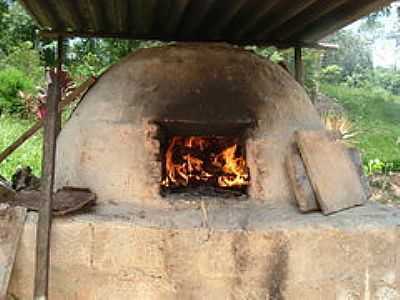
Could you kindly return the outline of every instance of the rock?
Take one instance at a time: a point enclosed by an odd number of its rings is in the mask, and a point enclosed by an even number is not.
[[[33,175],[32,170],[28,165],[27,167],[19,168],[12,177],[12,187],[15,191],[28,190],[39,190],[40,188],[40,179]]]

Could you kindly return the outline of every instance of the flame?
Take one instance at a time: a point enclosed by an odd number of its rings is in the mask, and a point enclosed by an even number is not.
[[[187,186],[190,184],[214,184],[220,187],[242,187],[248,185],[249,181],[249,173],[246,161],[243,155],[239,155],[237,142],[232,145],[231,139],[219,137],[213,138],[196,136],[186,137],[180,137],[176,136],[171,139],[165,155],[165,177],[160,184],[165,187],[172,187]]]
[[[237,145],[235,144],[225,150],[216,157],[214,163],[216,165],[221,166],[221,163],[218,161],[223,161],[222,169],[226,175],[220,176],[218,178],[218,182],[219,186],[224,187],[247,185],[249,176],[247,169],[246,162],[243,157],[236,158]]]

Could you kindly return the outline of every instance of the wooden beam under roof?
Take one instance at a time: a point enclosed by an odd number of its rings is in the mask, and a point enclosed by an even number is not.
[[[314,42],[290,41],[266,40],[245,40],[247,41],[236,40],[203,39],[192,40],[183,38],[174,41],[168,40],[170,39],[164,40],[159,39],[155,36],[149,35],[137,35],[130,33],[118,33],[96,32],[71,32],[42,30],[39,34],[43,37],[51,39],[55,39],[60,36],[67,38],[74,38],[78,37],[83,38],[109,38],[133,40],[143,40],[147,41],[151,40],[165,42],[201,42],[216,43],[225,42],[240,46],[253,45],[264,47],[270,47],[274,46],[281,49],[285,49],[293,47],[298,47],[325,50],[337,50],[339,46],[331,44]]]

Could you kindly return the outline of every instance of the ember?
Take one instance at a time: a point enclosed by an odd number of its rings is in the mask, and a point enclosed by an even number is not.
[[[227,137],[209,137],[195,136],[187,137],[175,136],[170,139],[166,149],[164,161],[164,175],[160,185],[165,189],[188,188],[192,188],[208,186],[218,188],[236,190],[240,191],[245,189],[249,182],[249,170],[247,166],[242,146],[238,144],[238,139]]]

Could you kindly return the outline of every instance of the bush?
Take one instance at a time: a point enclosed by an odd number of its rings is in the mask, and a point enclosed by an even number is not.
[[[0,71],[0,113],[3,112],[11,114],[21,114],[25,113],[25,105],[22,99],[18,95],[18,91],[32,91],[34,86],[31,80],[25,76],[23,72],[13,67],[9,67]]]
[[[374,80],[377,84],[395,95],[400,95],[400,73],[398,72],[387,69],[376,69],[374,72]]]
[[[37,85],[39,85],[43,82],[45,77],[44,68],[40,59],[40,55],[38,51],[33,48],[33,44],[30,42],[24,42],[13,48],[10,54],[1,61],[1,66],[6,68],[8,67],[12,67],[22,72],[28,77]]]
[[[334,84],[338,84],[342,79],[342,73],[343,69],[340,66],[336,65],[329,65],[321,69],[321,80],[324,82]]]

